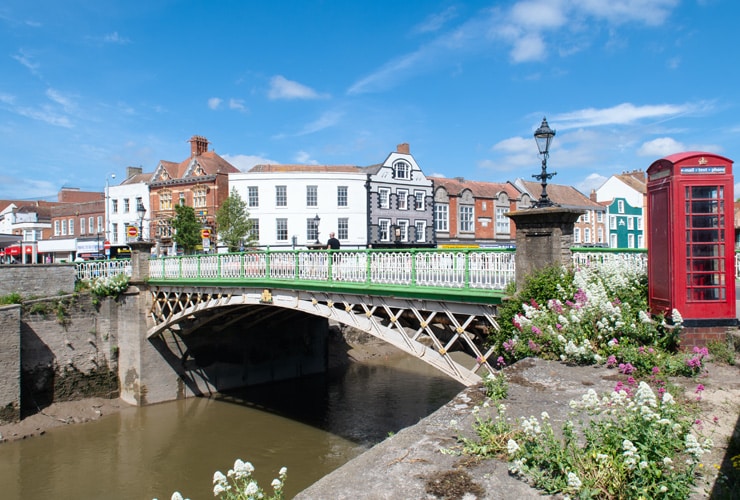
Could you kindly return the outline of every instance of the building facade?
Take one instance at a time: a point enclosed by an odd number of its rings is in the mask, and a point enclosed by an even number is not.
[[[580,216],[574,225],[573,242],[574,246],[594,246],[607,247],[606,208],[571,186],[547,183],[547,195],[552,202],[564,208],[583,210],[584,214]],[[515,181],[515,185],[521,190],[529,195],[533,202],[539,199],[542,188],[541,184],[533,181],[525,181],[520,178]]]
[[[209,241],[204,241],[204,247],[212,248],[217,236],[215,217],[217,210],[229,194],[228,187],[228,175],[241,172],[213,151],[208,150],[209,141],[203,136],[192,136],[189,141],[191,145],[191,154],[189,158],[179,163],[161,160],[155,170],[149,184],[149,203],[148,218],[144,232],[151,235],[155,243],[154,251],[156,255],[173,255],[178,251],[174,242],[171,222],[175,215],[175,206],[180,205],[192,206],[204,229],[208,229],[210,233]]]
[[[638,170],[611,176],[608,180],[592,193],[592,199],[607,207],[608,227],[608,242],[610,248],[646,248],[647,241],[644,235],[647,234],[647,193],[645,172]]]
[[[529,196],[522,197],[522,192],[509,182],[503,183],[472,181],[461,178],[441,178],[435,177],[430,179],[434,182],[434,222],[438,245],[442,247],[467,246],[482,247],[515,247],[516,228],[514,222],[505,214],[530,205]]]
[[[141,167],[127,167],[126,177],[120,184],[108,186],[105,228],[106,239],[109,243],[109,256],[113,258],[130,257],[129,241],[141,238],[147,240],[151,239],[150,228],[151,212],[149,188],[149,183],[153,174],[143,172]]]
[[[330,233],[334,232],[343,248],[385,248],[434,246],[432,182],[427,179],[410,153],[408,144],[402,144],[381,163],[370,167],[310,165],[257,165],[247,172],[230,175],[230,185],[247,204],[255,238],[259,247],[281,248],[320,247],[325,245]]]

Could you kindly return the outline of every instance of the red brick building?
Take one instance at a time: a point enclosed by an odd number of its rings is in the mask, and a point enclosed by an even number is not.
[[[521,208],[521,191],[509,182],[502,183],[465,180],[461,178],[431,178],[434,184],[435,222],[436,237],[438,246],[457,246],[506,247],[514,245],[516,230],[514,223],[504,214]]]
[[[211,241],[217,241],[215,218],[216,212],[225,199],[229,196],[228,185],[228,174],[241,172],[213,151],[208,151],[209,140],[201,136],[192,136],[189,141],[191,145],[191,154],[189,158],[178,163],[164,160],[160,161],[152,176],[149,187],[150,191],[151,222],[150,233],[155,239],[157,255],[168,254],[174,251],[172,235],[171,219],[175,216],[175,206],[182,205],[193,207],[204,228],[211,229]]]

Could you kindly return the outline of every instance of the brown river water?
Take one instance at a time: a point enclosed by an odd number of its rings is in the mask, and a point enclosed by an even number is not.
[[[404,355],[380,361],[357,363],[325,375],[248,389],[216,399],[194,398],[140,408],[125,408],[119,413],[85,424],[55,428],[41,436],[0,444],[0,497],[4,500],[62,499],[151,500],[169,500],[174,490],[193,500],[213,498],[212,479],[215,471],[227,472],[237,458],[251,462],[255,468],[255,478],[266,491],[271,491],[270,483],[283,465],[288,469],[285,494],[289,498],[393,433],[414,424],[452,399],[464,387],[422,362]]]

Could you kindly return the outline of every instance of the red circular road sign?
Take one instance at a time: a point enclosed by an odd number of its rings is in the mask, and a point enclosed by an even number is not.
[[[105,240],[103,245],[104,249],[105,250],[109,250],[111,248],[111,244],[110,241]]]
[[[127,235],[130,237],[134,237],[138,236],[138,228],[137,228],[134,226],[128,226],[127,231]]]
[[[210,238],[210,230],[208,229],[202,229],[201,231],[201,235],[202,239],[206,239]]]

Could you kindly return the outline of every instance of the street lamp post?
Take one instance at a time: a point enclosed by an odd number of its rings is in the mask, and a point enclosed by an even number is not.
[[[313,220],[314,220],[314,224],[316,235],[316,240],[315,244],[318,245],[320,244],[319,235],[319,226],[320,218],[317,213],[315,217]]]
[[[106,175],[105,186],[105,190],[104,225],[105,223],[104,240],[107,241],[111,241],[110,230],[110,211],[109,204],[110,206],[109,183],[109,179],[115,179],[116,175],[113,173],[109,173]],[[97,251],[99,254],[100,248],[99,241],[97,247]],[[111,256],[109,254],[105,257],[109,258]],[[97,233],[99,236],[99,229]]]
[[[142,203],[137,208],[137,213],[139,217],[139,228],[138,241],[143,241],[143,220],[146,213],[146,210]]]
[[[542,160],[541,173],[533,176],[541,182],[542,190],[540,198],[533,206],[537,208],[544,207],[549,207],[555,205],[549,198],[546,191],[547,181],[557,174],[555,172],[551,173],[547,173],[547,160],[549,156],[549,147],[557,131],[550,128],[545,117],[539,128],[535,131],[534,135],[538,148],[539,152],[542,156]]]

